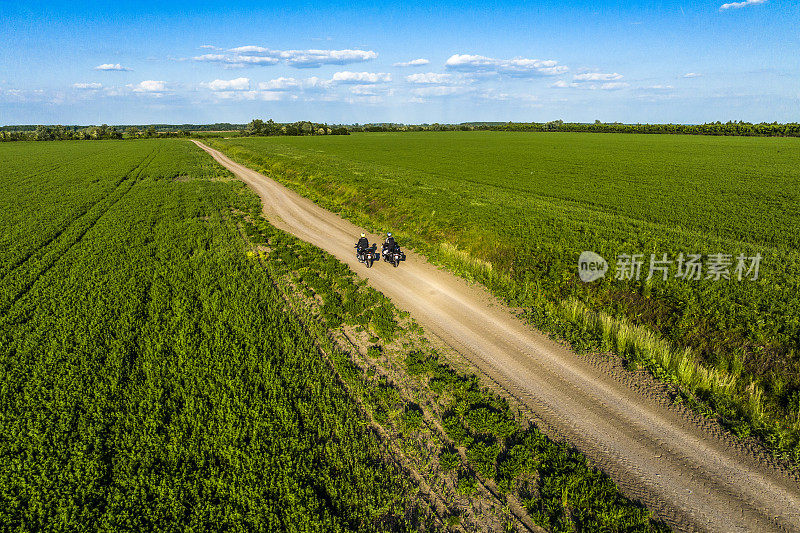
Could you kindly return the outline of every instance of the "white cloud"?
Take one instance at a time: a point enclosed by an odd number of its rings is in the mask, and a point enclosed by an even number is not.
[[[629,84],[625,82],[608,82],[600,85],[600,90],[617,90],[625,88],[629,86]]]
[[[74,83],[72,87],[76,89],[93,90],[101,89],[103,87],[101,83],[94,82],[92,83]]]
[[[569,71],[569,68],[565,66],[554,66],[550,67],[543,67],[536,69],[540,74],[550,76],[560,75],[565,73]]]
[[[273,65],[279,63],[279,59],[271,57],[264,57],[245,55],[208,54],[193,57],[194,61],[213,62],[222,63],[230,67],[260,66],[261,65]]]
[[[94,66],[94,70],[105,71],[131,71],[131,68],[123,67],[120,63],[112,64],[108,64],[102,64],[95,67]]]
[[[144,93],[162,93],[167,91],[166,82],[164,81],[149,80],[145,80],[134,86],[133,87],[133,92]]]
[[[655,85],[643,87],[643,89],[650,90],[667,90],[675,88],[671,85],[665,85],[657,84],[659,85]]]
[[[529,94],[510,94],[490,89],[476,94],[476,97],[486,100],[489,100],[503,102],[508,102],[512,104],[528,107],[532,106],[536,107],[540,107],[539,100],[537,96]]]
[[[343,87],[342,82],[337,82],[332,79],[324,79],[317,77],[311,77],[303,79],[291,77],[281,77],[255,84],[248,78],[238,78],[231,80],[216,80],[200,85],[212,90],[215,99],[230,101],[273,101],[296,100],[302,97],[308,100],[341,100],[346,101],[353,94],[358,96],[391,95],[391,89],[377,82],[382,79],[382,73],[343,73],[339,76],[351,89],[348,94],[337,93],[339,88]],[[377,80],[375,85],[371,80]],[[364,81],[357,81],[360,77]]]
[[[720,6],[720,11],[721,11],[733,8],[736,9],[744,7],[750,5],[754,5],[761,4],[766,2],[766,0],[746,0],[740,2],[726,3]]]
[[[329,88],[332,84],[332,80],[327,80],[314,76],[315,77],[310,77],[303,80],[302,85],[304,89],[315,90],[324,90]]]
[[[247,91],[217,91],[212,93],[215,99],[231,101],[257,101],[255,100],[268,101],[297,100],[298,96],[285,93],[287,92],[277,91],[245,90]]]
[[[434,73],[419,73],[410,75],[405,78],[408,82],[418,84],[444,84],[453,81],[453,76],[445,73]]]
[[[368,61],[377,57],[375,51],[346,49],[342,50],[276,50],[254,45],[248,45],[229,49],[226,53],[214,54],[206,54],[194,57],[194,61],[213,62],[222,63],[231,67],[236,67],[273,65],[283,61],[287,64],[296,68],[315,68],[324,65],[343,65]]]
[[[482,92],[478,95],[479,97],[487,100],[502,101],[507,101],[513,97],[507,93],[499,92],[495,90],[487,90]]]
[[[229,90],[222,90],[220,91],[216,91],[212,94],[215,98],[223,100],[244,101],[250,101],[254,100],[259,96],[259,92],[250,90],[243,91]]]
[[[428,64],[431,62],[428,60],[423,58],[419,58],[406,62],[402,62],[394,63],[393,66],[398,67],[406,67],[423,66]]]
[[[274,91],[245,90],[247,91],[217,91],[213,93],[214,98],[221,100],[234,101],[253,101],[257,100],[268,101],[279,101],[289,99],[297,99],[297,95],[288,95],[286,92]]]
[[[703,75],[700,73],[691,72],[684,74],[683,78],[693,78],[700,77]]]
[[[546,76],[563,74],[569,70],[567,66],[560,66],[556,60],[544,60],[521,58],[506,60],[477,55],[455,54],[446,60],[445,67],[452,70],[464,72],[496,72],[503,75],[514,77]]]
[[[230,49],[227,51],[239,54],[262,53],[267,53],[272,52],[270,49],[262,47],[256,46],[243,46]]]
[[[232,79],[233,80],[227,80],[217,79],[211,82],[200,84],[203,86],[208,88],[213,91],[248,91],[250,87],[249,83],[250,79],[243,77]]]
[[[378,54],[373,51],[357,50],[346,49],[344,50],[292,50],[282,53],[282,57],[286,58],[288,64],[296,68],[315,68],[324,64],[333,65],[342,65],[354,63],[365,62],[376,58]]]
[[[627,82],[613,81],[607,81],[598,85],[595,81],[616,80],[623,76],[617,74],[588,73],[584,74],[576,75],[573,82],[568,82],[564,80],[558,80],[550,86],[556,88],[574,88],[592,90],[618,90],[629,86]]]
[[[198,48],[204,49],[219,50],[219,48],[213,45],[202,45]]]
[[[341,72],[336,72],[333,76],[332,81],[340,83],[372,84],[377,83],[387,82],[391,81],[391,75],[387,73],[354,72],[347,71],[343,71]]]
[[[454,70],[475,71],[486,71],[497,70],[498,66],[500,60],[477,55],[456,54],[448,58],[444,66]]]
[[[192,57],[196,61],[217,62],[225,62],[230,57],[223,54],[202,54],[204,55]]]
[[[5,101],[25,103],[42,102],[48,97],[44,90],[38,89],[7,89],[0,92],[0,101]]]
[[[361,95],[374,96],[378,94],[374,85],[355,85],[350,88],[350,92],[357,95]]]
[[[129,85],[125,87],[108,87],[104,88],[103,93],[106,97],[107,96],[115,97],[128,95],[131,86]]]
[[[293,88],[298,88],[301,84],[297,79],[293,78],[280,77],[268,81],[259,83],[258,86],[260,90],[269,91],[286,91]]]
[[[423,97],[439,97],[463,94],[470,91],[472,89],[461,86],[427,86],[412,89],[412,93],[416,96]]]
[[[350,88],[350,93],[361,96],[392,96],[394,93],[394,89],[385,86],[367,85],[355,85]]]
[[[563,74],[569,70],[566,66],[558,66],[556,61],[550,60],[543,61],[532,59],[513,59],[502,62],[500,68],[501,73],[509,76],[520,77],[524,77],[534,75],[544,75],[546,76]]]
[[[609,81],[618,80],[624,77],[617,73],[610,73],[590,72],[588,73],[578,74],[574,76],[574,81],[578,82],[591,81]]]
[[[299,98],[295,95],[288,95],[283,92],[268,91],[264,91],[259,94],[259,98],[264,101],[278,101],[283,100],[288,98],[293,100]]]

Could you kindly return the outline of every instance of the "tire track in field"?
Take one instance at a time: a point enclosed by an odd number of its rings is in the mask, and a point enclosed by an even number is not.
[[[75,219],[59,231],[50,239],[29,254],[14,268],[4,275],[0,284],[2,288],[0,295],[0,312],[6,315],[3,321],[9,318],[10,310],[32,289],[36,282],[49,272],[69,251],[81,242],[83,238],[105,214],[127,195],[136,183],[141,174],[157,155],[157,150],[153,149],[141,162],[118,181],[111,193],[94,203]],[[33,266],[28,268],[31,261],[39,261]]]
[[[73,164],[96,156],[96,154],[88,154],[75,157],[67,161],[60,161],[52,166],[44,169],[39,169],[29,174],[12,179],[19,182],[30,182],[32,178],[36,178],[53,171],[66,165]]]
[[[0,270],[0,284],[5,283],[6,279],[12,275],[14,271],[20,268],[27,262],[32,259],[34,255],[44,255],[44,250],[68,231],[93,209],[99,204],[105,201],[118,190],[121,185],[130,175],[131,171],[116,182],[113,190],[107,195],[90,204],[76,214],[74,218],[66,222],[67,223],[39,245],[24,253],[5,269]]]
[[[48,238],[42,243],[34,248],[23,253],[18,258],[13,258],[4,266],[0,267],[0,285],[4,282],[4,278],[26,261],[41,248],[47,246],[56,239],[72,224],[78,219],[83,216],[95,205],[104,199],[103,197],[80,211],[73,219],[67,221],[63,227],[57,230],[55,234]],[[29,182],[34,181],[34,178],[41,179],[41,177],[57,169],[77,163],[90,158],[95,157],[96,154],[91,154],[74,158],[67,162],[62,161],[46,169],[37,171],[18,178],[12,178],[19,182]],[[115,189],[121,182],[121,180],[115,184]],[[121,179],[124,180],[127,175]]]
[[[138,164],[116,181],[111,192],[88,205],[80,211],[62,227],[39,245],[22,255],[6,268],[0,270],[0,284],[5,283],[6,279],[17,269],[39,252],[46,248],[63,234],[69,231],[70,228],[76,224],[93,209],[99,204],[105,201],[118,190],[121,185],[136,172],[146,159],[153,155],[153,151]],[[82,160],[93,156],[88,156],[69,161],[70,164],[74,162]],[[62,164],[49,169],[48,171],[66,166]],[[31,174],[31,176],[36,176],[45,172]]]
[[[782,471],[725,438],[610,374],[606,373],[519,320],[511,311],[481,288],[429,264],[422,256],[409,251],[407,262],[395,269],[382,262],[368,271],[355,260],[353,246],[361,229],[274,181],[227,158],[224,154],[194,141],[257,192],[262,198],[265,217],[274,225],[329,252],[368,280],[370,285],[392,299],[399,308],[407,311],[427,330],[518,397],[553,432],[567,439],[618,482],[629,495],[640,500],[676,529],[694,531],[800,531],[800,485]],[[370,235],[372,241],[381,237]]]

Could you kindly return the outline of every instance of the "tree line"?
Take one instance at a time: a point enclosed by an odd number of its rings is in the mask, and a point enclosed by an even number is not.
[[[52,126],[39,125],[31,129],[17,129],[23,127],[8,127],[0,128],[0,142],[17,141],[42,141],[65,140],[91,140],[145,138],[160,138],[186,136],[191,134],[190,130],[176,131],[157,131],[156,126],[151,125],[143,129],[133,126],[111,126],[104,124],[100,126],[89,126],[85,127],[56,125]]]
[[[338,126],[329,126],[326,124],[314,123],[307,121],[301,121],[289,124],[276,123],[271,119],[264,121],[260,119],[253,119],[242,132],[242,135],[249,136],[277,136],[282,135],[289,136],[312,135],[349,135],[348,127]]]
[[[578,132],[603,133],[671,134],[735,136],[767,136],[796,137],[800,136],[800,123],[752,123],[740,121],[716,122],[695,125],[679,124],[626,124],[617,122],[609,123],[597,121],[593,123],[571,123],[557,120],[543,123],[501,122],[472,122],[456,124],[426,124],[412,125],[388,123],[360,125],[356,124],[347,128],[352,132],[396,132],[419,131],[505,131],[528,132]]]
[[[290,123],[276,123],[272,119],[265,121],[256,118],[246,125],[223,123],[204,125],[185,124],[181,125],[173,125],[155,124],[147,126],[129,126],[125,125],[111,126],[104,124],[100,126],[30,125],[5,126],[0,127],[0,141],[100,140],[105,139],[159,138],[189,136],[196,132],[208,133],[219,132],[233,132],[243,136],[274,136],[283,135],[290,136],[313,135],[349,135],[348,127],[301,121]]]
[[[682,124],[626,124],[618,122],[571,123],[558,120],[543,123],[529,122],[471,122],[456,124],[425,123],[419,124],[377,123],[370,124],[334,125],[304,121],[289,123],[279,123],[269,120],[254,119],[248,124],[219,123],[202,125],[188,124],[177,125],[155,124],[146,126],[110,125],[93,126],[34,125],[0,126],[0,141],[92,140],[190,136],[194,132],[233,132],[245,136],[347,135],[353,132],[407,132],[430,131],[503,131],[526,132],[569,132],[702,135],[777,137],[800,137],[800,123],[752,123],[741,121],[716,122],[692,125]]]

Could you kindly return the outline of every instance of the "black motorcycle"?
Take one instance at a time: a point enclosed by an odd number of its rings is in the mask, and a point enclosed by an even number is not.
[[[386,247],[382,250],[383,256],[384,261],[389,262],[395,267],[399,266],[400,261],[406,260],[406,256],[400,249],[399,245],[395,244],[393,248]]]
[[[367,248],[358,248],[358,245],[356,245],[356,256],[358,261],[365,264],[368,269],[372,266],[373,262],[379,259],[379,255],[376,250],[377,248],[377,244],[372,244],[372,246]]]

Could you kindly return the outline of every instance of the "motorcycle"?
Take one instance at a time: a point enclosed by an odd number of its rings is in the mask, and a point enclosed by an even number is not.
[[[406,256],[401,250],[399,246],[395,245],[395,247],[391,250],[387,248],[383,250],[383,257],[384,261],[391,263],[395,267],[399,266],[400,261],[406,260]]]
[[[359,262],[364,263],[367,268],[371,268],[373,262],[379,259],[379,255],[376,250],[377,248],[377,244],[373,244],[371,247],[359,249],[357,244],[356,247],[356,257]]]

